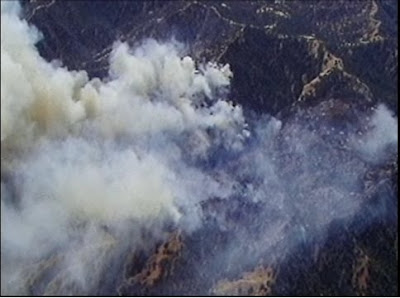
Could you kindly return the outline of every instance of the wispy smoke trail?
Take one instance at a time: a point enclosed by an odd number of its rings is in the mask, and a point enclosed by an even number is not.
[[[89,80],[85,71],[69,71],[58,62],[48,63],[39,55],[35,45],[41,38],[40,32],[19,17],[20,8],[17,2],[1,2],[1,9],[1,222],[2,294],[28,294],[41,271],[32,265],[44,259],[53,260],[60,267],[57,275],[40,291],[50,294],[90,294],[99,283],[100,276],[111,259],[127,247],[145,248],[166,235],[168,225],[190,233],[201,228],[206,221],[216,220],[221,230],[235,230],[231,248],[218,256],[225,265],[239,259],[244,263],[256,263],[259,256],[273,247],[291,247],[291,243],[321,233],[335,219],[348,218],[358,212],[361,202],[359,195],[360,179],[371,163],[379,163],[385,159],[387,148],[397,144],[397,121],[384,106],[379,106],[368,123],[372,127],[361,138],[352,128],[334,132],[334,126],[324,119],[326,127],[309,128],[307,119],[295,118],[285,123],[266,115],[249,128],[243,116],[241,107],[229,102],[227,97],[231,74],[228,65],[198,64],[185,54],[182,45],[173,42],[164,44],[149,39],[136,49],[117,42],[111,55],[109,78]],[[349,147],[343,152],[324,141],[330,134],[342,136]],[[230,203],[234,210],[210,208],[215,199]],[[245,251],[236,243],[252,241],[252,249]],[[258,212],[241,215],[248,206],[258,206]],[[143,230],[153,235],[145,239]],[[213,268],[197,268],[199,272]]]

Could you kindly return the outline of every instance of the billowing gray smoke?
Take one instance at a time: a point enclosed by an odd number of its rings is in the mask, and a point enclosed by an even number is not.
[[[366,124],[371,127],[361,135],[349,128],[334,132],[332,127],[309,129],[302,120],[283,122],[266,115],[249,128],[240,108],[227,100],[231,74],[228,65],[198,64],[185,54],[185,47],[176,42],[164,43],[148,40],[134,50],[124,43],[116,43],[110,58],[109,78],[89,80],[85,71],[69,71],[58,62],[47,63],[34,47],[41,37],[40,32],[19,17],[20,8],[17,2],[1,2],[1,227],[2,294],[28,294],[40,273],[37,268],[32,273],[32,265],[44,259],[57,261],[59,268],[57,275],[42,289],[42,293],[71,294],[91,294],[110,261],[125,249],[145,249],[166,236],[168,226],[190,233],[202,228],[206,221],[215,220],[222,231],[237,226],[229,247],[216,263],[233,264],[239,262],[256,263],[259,255],[277,246],[291,248],[300,237],[323,234],[324,230],[333,220],[350,218],[358,212],[361,202],[357,192],[368,165],[384,162],[388,148],[397,144],[397,121],[384,106],[379,106]],[[217,199],[232,203],[240,211],[237,198],[242,202],[258,206],[258,212],[233,216],[208,206]],[[343,135],[350,147],[342,155],[322,138],[330,135]],[[246,254],[237,245],[237,241],[254,243]],[[246,230],[249,221],[257,226],[258,230]],[[298,231],[291,228],[292,222],[302,222]],[[198,267],[199,272],[216,269]],[[152,236],[145,239],[143,230]]]

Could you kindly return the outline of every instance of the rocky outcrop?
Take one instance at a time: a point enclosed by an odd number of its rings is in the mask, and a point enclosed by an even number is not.
[[[276,278],[276,274],[271,267],[263,268],[265,267],[257,267],[254,271],[245,273],[242,278],[234,281],[229,281],[225,280],[219,281],[214,290],[213,289],[213,294],[220,296],[268,296],[272,294],[272,288],[275,282]]]

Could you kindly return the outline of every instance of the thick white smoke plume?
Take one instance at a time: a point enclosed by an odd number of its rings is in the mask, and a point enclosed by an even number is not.
[[[21,268],[15,268],[8,272],[7,262],[14,258],[42,258],[59,247],[67,246],[83,229],[73,227],[85,224],[123,226],[122,221],[133,220],[131,224],[143,228],[169,221],[177,224],[184,214],[185,228],[195,228],[198,214],[196,204],[212,196],[227,197],[231,191],[230,183],[221,183],[201,171],[186,165],[182,156],[184,151],[195,157],[205,155],[212,146],[239,146],[244,132],[244,121],[241,110],[218,96],[229,85],[230,67],[211,64],[197,66],[190,57],[181,57],[175,44],[160,44],[153,40],[146,41],[142,46],[132,51],[123,43],[116,44],[110,59],[110,77],[106,82],[96,79],[89,81],[85,71],[75,72],[47,62],[39,56],[35,44],[40,38],[39,32],[19,17],[20,8],[17,2],[1,2],[1,128],[2,164],[2,256],[4,260],[2,289],[8,287],[10,276]],[[91,228],[92,240],[101,243],[107,235]],[[12,182],[3,182],[3,176],[12,177]],[[205,130],[214,130],[214,136],[210,137]],[[210,103],[206,107],[199,105],[206,100]],[[88,264],[82,259],[74,262]],[[29,261],[21,259],[20,264]]]
[[[284,124],[272,117],[259,120],[255,130],[250,134],[240,107],[229,102],[226,98],[232,74],[228,65],[198,64],[185,54],[182,45],[148,40],[134,50],[124,43],[116,43],[110,58],[109,77],[103,80],[88,78],[86,71],[70,71],[56,62],[49,63],[40,56],[35,46],[42,36],[37,29],[20,18],[20,5],[16,2],[1,2],[1,224],[2,294],[29,294],[42,269],[32,265],[44,259],[58,264],[59,272],[41,293],[52,294],[90,294],[99,282],[100,276],[112,258],[127,247],[144,248],[165,237],[167,227],[172,226],[189,233],[203,226],[205,204],[213,199],[232,200],[237,195],[252,204],[260,204],[262,212],[255,219],[266,232],[252,236],[245,230],[238,230],[236,239],[246,242],[246,236],[254,242],[254,251],[248,252],[255,258],[264,250],[274,246],[295,234],[320,233],[333,219],[349,217],[357,212],[361,201],[357,196],[349,199],[348,194],[358,188],[358,175],[366,172],[364,162],[337,158],[333,168],[329,148],[316,148],[320,141],[319,137],[297,123]],[[397,144],[397,122],[385,107],[379,107],[372,118],[373,129],[361,139],[350,136],[356,149],[369,160],[381,160],[380,156],[387,146]],[[227,265],[240,258],[242,253],[232,240],[232,247],[224,257]],[[214,215],[223,230],[232,224],[224,212],[209,213]],[[302,233],[290,231],[290,221],[303,219]],[[284,135],[284,150],[280,150],[275,143],[279,135]],[[324,173],[319,177],[312,176],[318,168]],[[292,161],[285,160],[284,155],[296,156]],[[326,196],[323,204],[318,203],[320,196]],[[151,236],[143,236],[146,230]]]

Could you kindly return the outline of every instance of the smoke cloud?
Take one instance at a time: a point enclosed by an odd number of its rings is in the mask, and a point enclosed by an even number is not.
[[[398,134],[398,121],[391,111],[389,111],[385,105],[382,104],[377,107],[368,124],[366,134],[354,141],[354,147],[358,149],[364,159],[372,163],[378,163],[383,161],[390,153],[397,152]]]
[[[359,209],[362,201],[360,180],[370,165],[382,163],[387,157],[387,148],[397,148],[397,121],[384,106],[379,106],[367,122],[369,129],[360,137],[353,128],[335,132],[328,120],[321,120],[325,127],[309,128],[307,119],[296,117],[285,122],[265,115],[259,119],[245,119],[241,107],[228,100],[231,73],[229,66],[212,63],[200,64],[185,55],[185,47],[177,42],[162,43],[149,39],[133,50],[126,43],[116,42],[110,57],[109,76],[104,79],[89,79],[86,71],[70,71],[58,61],[49,63],[40,56],[35,45],[42,37],[39,31],[20,17],[21,9],[17,2],[1,2],[1,224],[2,294],[28,294],[34,292],[50,294],[90,294],[99,283],[101,275],[112,260],[128,247],[139,249],[147,248],[166,236],[170,226],[189,234],[202,228],[206,222],[216,220],[221,231],[234,231],[229,248],[216,256],[219,264],[240,267],[237,262],[252,264],[266,251],[284,247],[288,251],[298,242],[320,234],[334,220],[351,218]],[[35,285],[41,273],[49,263],[58,266],[58,274],[44,287]],[[342,152],[324,140],[336,135],[344,138],[350,147]],[[221,199],[227,207],[216,209],[211,204]],[[209,271],[211,279],[215,269],[198,266],[197,272]],[[250,250],[237,243],[252,242]]]

